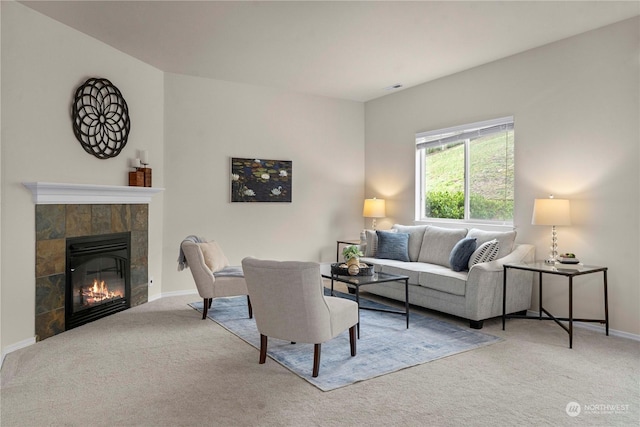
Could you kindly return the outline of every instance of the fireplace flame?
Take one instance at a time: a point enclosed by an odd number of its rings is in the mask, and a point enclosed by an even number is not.
[[[103,280],[99,282],[95,278],[92,286],[82,289],[82,299],[85,305],[90,305],[106,301],[111,299],[124,297],[121,292],[109,291],[108,287]]]

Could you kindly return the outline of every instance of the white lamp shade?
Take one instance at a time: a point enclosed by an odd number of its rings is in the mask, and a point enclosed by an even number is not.
[[[372,218],[382,218],[386,216],[386,210],[385,199],[380,199],[374,198],[372,199],[365,199],[364,203],[363,212],[363,217]]]
[[[569,200],[563,199],[547,198],[549,199],[535,199],[532,220],[532,225],[543,225],[560,226],[571,225],[570,206]]]

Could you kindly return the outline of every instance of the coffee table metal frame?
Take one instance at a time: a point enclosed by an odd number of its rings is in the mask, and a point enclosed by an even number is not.
[[[409,328],[409,317],[410,319],[409,309],[408,276],[385,273],[374,273],[373,275],[361,276],[353,276],[333,274],[331,271],[331,263],[321,264],[321,273],[322,277],[331,280],[331,295],[335,297],[334,288],[334,280],[355,287],[355,297],[359,310],[361,309],[405,315],[406,319],[406,327]],[[360,287],[372,284],[376,284],[390,282],[399,281],[400,282],[404,281],[405,289],[405,311],[384,309],[371,307],[360,307]],[[358,339],[360,336],[360,318],[358,313],[358,322],[357,329]]]

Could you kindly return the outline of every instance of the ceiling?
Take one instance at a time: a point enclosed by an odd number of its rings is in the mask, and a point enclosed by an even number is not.
[[[410,2],[388,1],[254,1],[20,1],[25,5],[166,72],[273,87],[318,95],[365,102],[391,93],[387,88],[398,83],[407,88],[635,16],[640,15],[640,1],[609,1],[416,1]]]

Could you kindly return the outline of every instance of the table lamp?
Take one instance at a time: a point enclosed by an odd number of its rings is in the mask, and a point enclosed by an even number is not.
[[[363,217],[372,218],[372,227],[375,231],[376,227],[376,218],[382,218],[386,216],[385,207],[385,199],[378,199],[374,197],[373,199],[365,199],[364,203],[363,212]]]
[[[557,257],[557,237],[556,226],[571,225],[570,210],[570,204],[568,199],[555,199],[552,194],[548,199],[535,199],[532,220],[532,225],[547,225],[552,227],[552,240],[549,258],[544,261],[548,264],[555,264]]]

